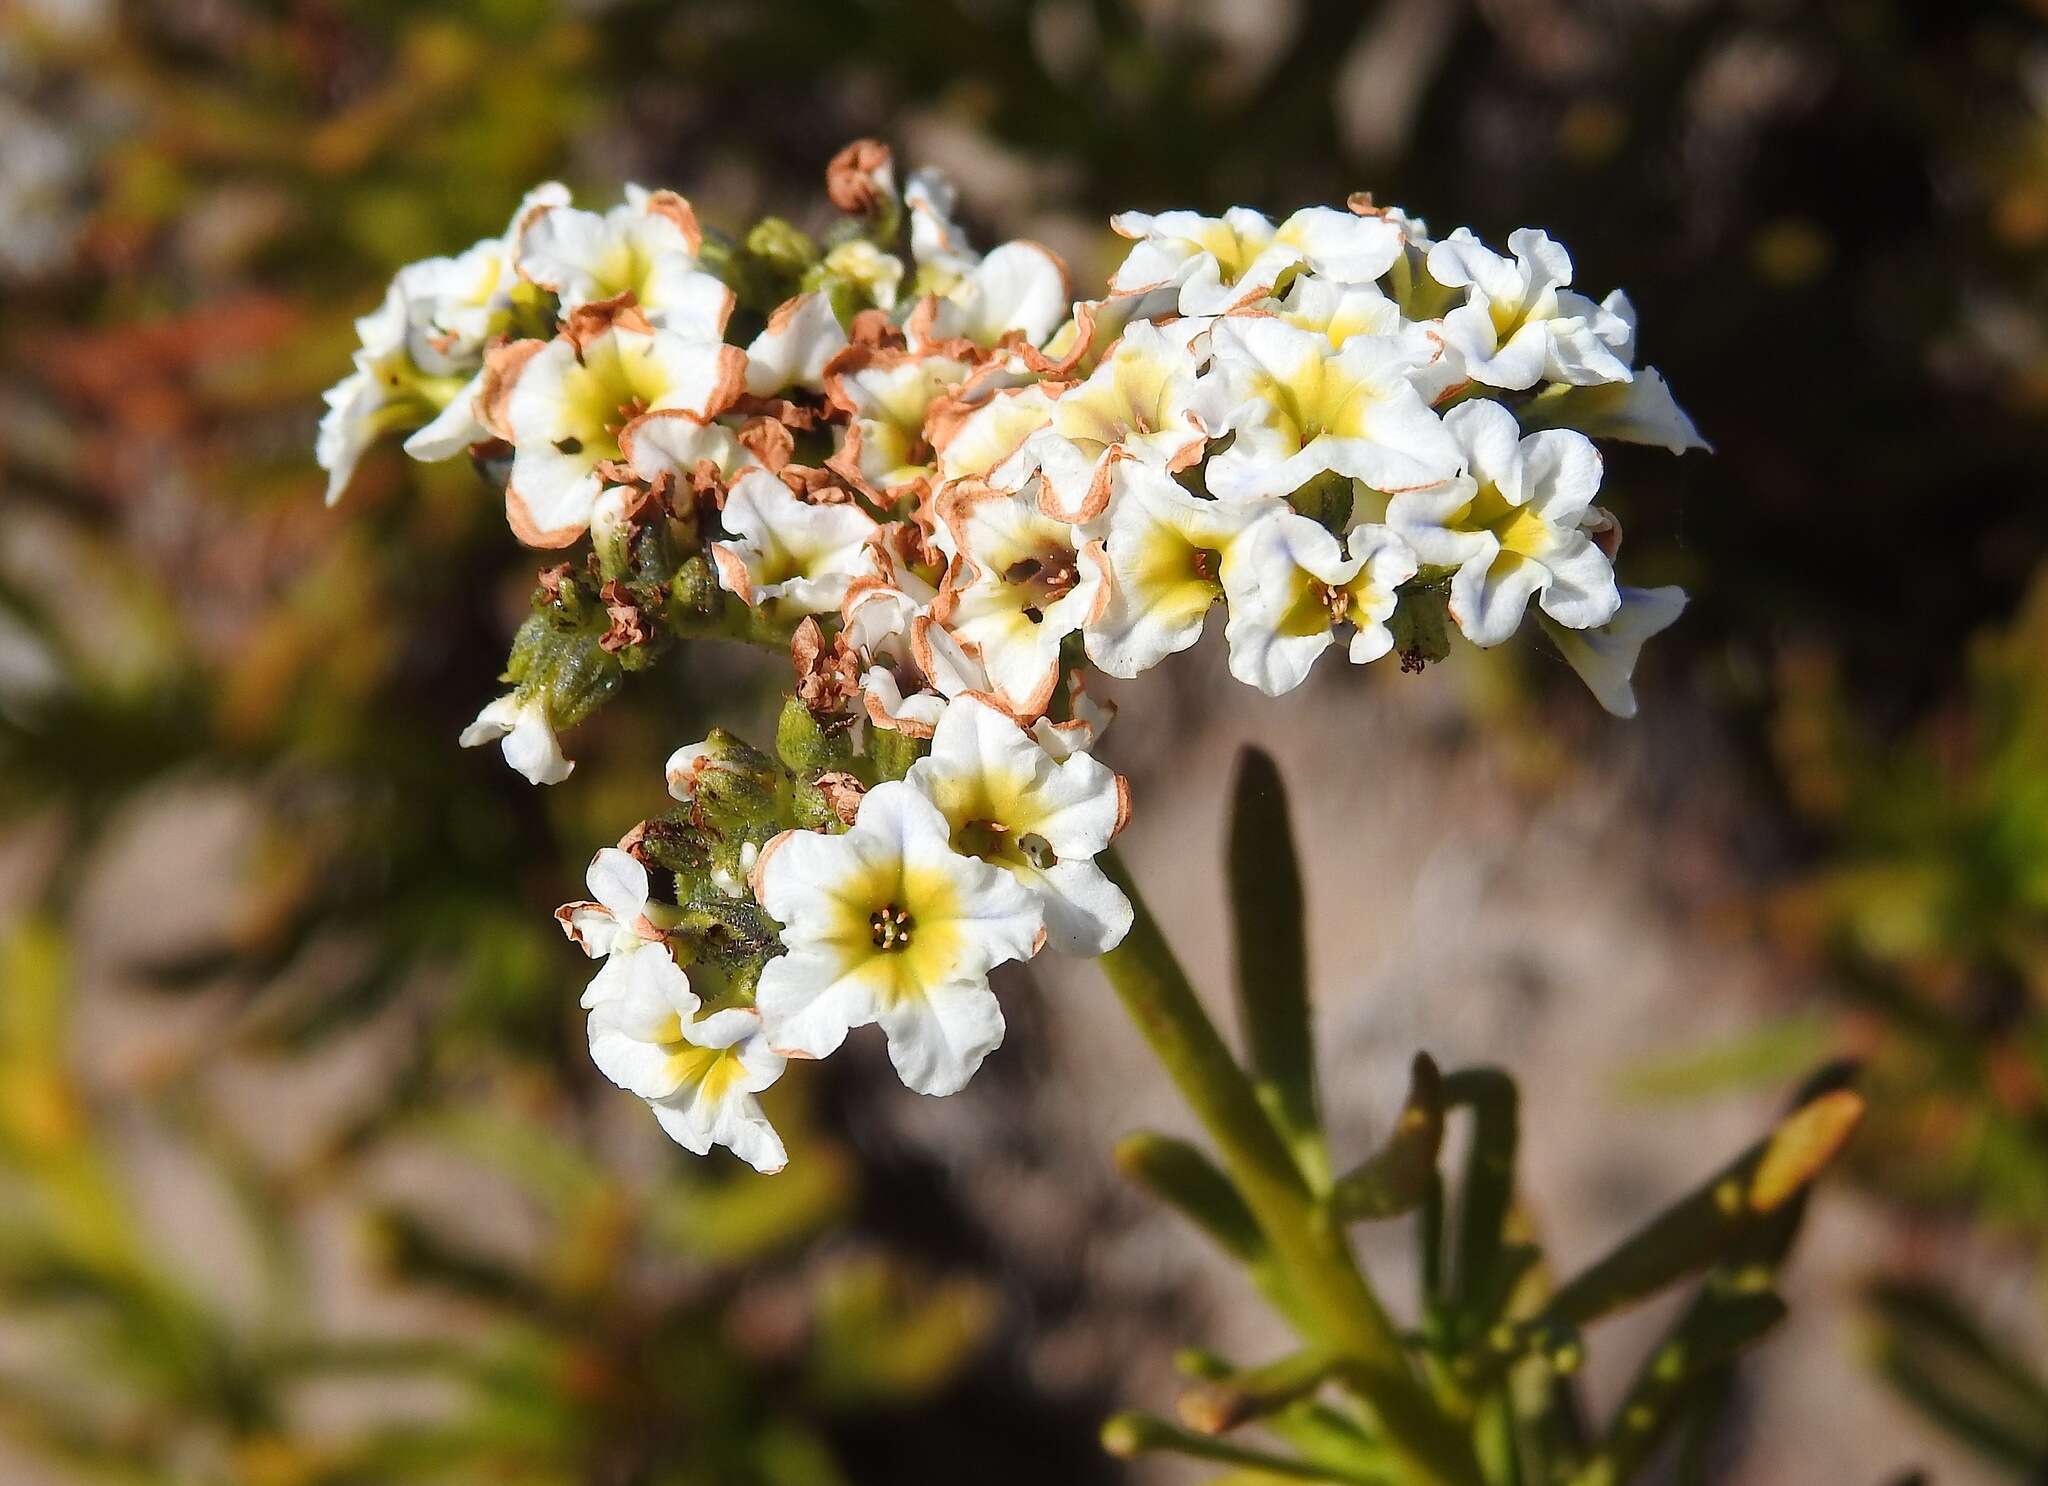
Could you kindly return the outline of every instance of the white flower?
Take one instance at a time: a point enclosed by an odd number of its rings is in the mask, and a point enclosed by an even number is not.
[[[586,879],[594,900],[563,905],[555,914],[566,935],[591,957],[606,961],[581,998],[593,1061],[610,1081],[649,1102],[665,1132],[695,1154],[706,1154],[713,1144],[725,1146],[763,1172],[779,1171],[785,1160],[782,1144],[752,1096],[780,1076],[784,1060],[767,1046],[756,1011],[741,1006],[698,1017],[700,1002],[671,954],[659,922],[674,910],[649,898],[646,868],[628,853],[608,847],[593,858]]]
[[[1099,701],[1088,692],[1086,668],[1074,667],[1068,671],[1067,685],[1069,718],[1056,722],[1046,715],[1035,719],[1031,727],[1032,736],[1056,763],[1093,749],[1117,714],[1118,706],[1113,700]]]
[[[432,419],[409,434],[402,445],[404,452],[413,459],[430,463],[453,458],[471,446],[490,438],[490,431],[481,418],[478,402],[486,383],[486,372],[480,369],[452,395],[446,404]]]
[[[1033,891],[1041,903],[1050,947],[1064,954],[1093,956],[1106,952],[1127,934],[1134,914],[1125,894],[1092,863],[1128,818],[1128,790],[1123,780],[1087,753],[1073,753],[1060,763],[1003,712],[967,695],[949,703],[934,732],[930,754],[913,765],[906,778],[938,807],[950,826],[953,849],[1001,867]]]
[[[961,338],[982,349],[993,349],[1014,338],[1036,347],[1048,339],[1067,317],[1072,303],[1064,263],[1048,249],[1031,241],[1017,240],[998,245],[987,256],[958,274],[944,291],[928,298],[905,326],[914,347],[940,346]]]
[[[706,741],[683,746],[673,752],[665,762],[664,773],[669,795],[679,802],[690,803],[696,799],[698,776],[707,770],[718,766],[710,742]]]
[[[649,192],[629,184],[626,202],[601,215],[559,204],[539,214],[524,231],[518,254],[517,270],[530,281],[559,295],[563,313],[628,293],[651,325],[711,341],[721,337],[735,300],[730,288],[698,266],[701,232],[689,202],[672,191]]]
[[[1288,272],[1301,264],[1326,277],[1348,283],[1370,283],[1388,270],[1400,253],[1403,240],[1399,230],[1383,220],[1320,207],[1298,210],[1276,229],[1265,215],[1246,208],[1232,208],[1219,219],[1179,210],[1154,215],[1128,211],[1110,219],[1114,231],[1137,242],[1110,282],[1115,293],[1137,293],[1169,285],[1178,288],[1178,307],[1184,315],[1222,314],[1254,303],[1272,293]]]
[[[828,464],[881,499],[889,499],[913,482],[932,476],[935,452],[927,436],[927,418],[935,403],[965,380],[971,368],[959,358],[932,352],[875,351],[825,375],[828,401],[851,417],[841,449]]]
[[[591,958],[605,961],[581,1000],[586,1010],[616,999],[632,1002],[640,1019],[656,1015],[686,1019],[694,1015],[700,1002],[668,949],[666,933],[657,921],[665,916],[665,906],[650,900],[647,869],[628,852],[609,847],[596,853],[587,869],[586,884],[593,898],[562,905],[554,914],[565,935]],[[615,1082],[641,1093],[636,1080],[623,1076],[601,1058],[600,1065]]]
[[[1074,303],[1070,316],[1040,349],[1020,346],[1020,356],[1026,367],[1044,377],[1064,381],[1088,375],[1099,360],[1131,324],[1177,317],[1178,290],[1171,285],[1132,293],[1113,293],[1102,299]],[[1182,317],[1192,318],[1197,326],[1206,325],[1209,317]]]
[[[1035,486],[1015,493],[966,483],[949,487],[939,500],[939,514],[959,550],[931,612],[985,668],[992,690],[1015,716],[1027,720],[1044,711],[1057,685],[1062,641],[1100,618],[1109,597],[1106,557],[1100,543],[1077,537],[1073,525],[1045,515]]]
[[[1304,275],[1293,282],[1274,313],[1286,323],[1321,334],[1338,350],[1354,335],[1396,335],[1405,327],[1399,308],[1373,283],[1346,283]]]
[[[1388,520],[1426,565],[1457,568],[1451,584],[1449,610],[1466,637],[1482,647],[1500,643],[1516,632],[1531,597],[1538,598],[1544,613],[1567,628],[1582,629],[1607,622],[1620,604],[1610,562],[1583,527],[1601,479],[1601,457],[1588,439],[1570,431],[1544,431],[1522,437],[1514,415],[1500,404],[1480,398],[1452,409],[1443,423],[1464,451],[1465,474],[1447,485],[1395,495],[1388,507]]]
[[[1681,588],[1667,587],[1647,590],[1625,587],[1619,590],[1620,607],[1606,623],[1582,629],[1569,629],[1546,621],[1543,627],[1569,664],[1584,680],[1602,707],[1619,718],[1634,718],[1638,708],[1631,680],[1644,642],[1674,624],[1686,606],[1687,596]]]
[[[929,738],[944,710],[947,699],[967,693],[990,691],[990,682],[984,665],[929,615],[932,593],[912,574],[892,578],[862,577],[851,583],[842,609],[843,633],[862,665],[862,705],[874,726]]]
[[[730,1007],[706,1015],[680,1028],[681,1039],[661,1048],[667,1064],[660,1083],[673,1082],[672,1091],[649,1101],[661,1129],[692,1154],[706,1155],[713,1146],[724,1146],[763,1175],[783,1170],[787,1159],[783,1143],[754,1096],[780,1079],[786,1060],[769,1046],[759,1014],[750,1007]],[[606,1037],[625,1037],[623,1012],[600,1007],[591,1014],[594,1057],[600,1019],[610,1023]],[[631,1029],[667,1032],[667,1027]]]
[[[826,293],[815,291],[798,295],[778,306],[747,350],[747,392],[757,396],[771,396],[793,387],[822,391],[824,369],[849,342]]]
[[[1429,274],[1445,286],[1468,289],[1466,302],[1443,316],[1442,335],[1463,360],[1468,377],[1491,386],[1519,391],[1542,380],[1583,385],[1629,381],[1633,373],[1613,348],[1632,332],[1617,315],[1570,289],[1574,268],[1565,249],[1540,230],[1522,228],[1509,235],[1513,261],[1491,252],[1464,228],[1429,249]]]
[[[687,487],[701,466],[708,463],[720,481],[729,481],[741,471],[760,466],[757,458],[724,423],[703,421],[686,412],[669,410],[637,418],[619,433],[621,457],[639,479],[651,483],[666,477]]]
[[[327,409],[320,422],[316,442],[316,463],[329,474],[325,500],[330,507],[340,499],[363,455],[386,434],[419,426],[435,415],[434,383],[423,378],[407,351],[405,296],[396,284],[389,287],[379,308],[355,321],[361,346],[353,355],[353,371],[322,395]],[[452,396],[460,379],[441,379],[441,396]]]
[[[1203,322],[1184,320],[1161,328],[1146,322],[1133,323],[1085,381],[1064,391],[1048,405],[1048,426],[1028,438],[1015,468],[1040,470],[1044,477],[1042,499],[1049,515],[1072,522],[1087,522],[1099,516],[1109,503],[1110,465],[1120,457],[1131,457],[1173,472],[1198,461],[1206,446],[1207,432],[1194,411],[1197,357],[1189,344],[1206,330]]]
[[[629,308],[596,330],[569,328],[549,342],[519,342],[492,353],[491,376],[482,399],[486,421],[515,448],[506,496],[508,516],[516,536],[532,547],[558,547],[573,544],[589,526],[592,505],[602,485],[597,465],[622,458],[622,438],[639,417],[673,408],[705,421],[732,403],[744,384],[745,354],[740,348],[655,328]]]
[[[1590,386],[1555,385],[1547,387],[1522,408],[1519,415],[1525,429],[1570,428],[1595,438],[1606,438],[1661,447],[1676,455],[1695,449],[1711,451],[1711,445],[1701,437],[1691,418],[1678,406],[1662,375],[1655,368],[1638,368],[1630,381]],[[1625,292],[1616,289],[1602,302],[1601,309],[1626,329],[1626,336],[1612,344],[1617,358],[1634,369],[1636,313]]]
[[[1020,489],[1033,471],[1033,460],[1023,452],[1028,439],[1051,422],[1052,399],[1041,384],[999,389],[979,402],[965,418],[934,431],[933,443],[937,452],[937,473],[942,481],[976,477],[1005,490]]]
[[[902,261],[865,238],[855,238],[827,251],[822,261],[822,268],[827,276],[863,294],[882,310],[891,310],[896,305],[904,272]]]
[[[512,692],[488,704],[458,738],[462,747],[475,747],[502,740],[502,750],[507,763],[534,784],[557,784],[568,778],[576,765],[564,756],[542,697]]]
[[[1223,501],[1194,497],[1163,471],[1135,460],[1117,460],[1112,467],[1112,489],[1104,546],[1111,573],[1109,602],[1084,632],[1087,657],[1111,676],[1132,677],[1198,641],[1210,607],[1225,594],[1225,574],[1239,558],[1236,551],[1247,528],[1279,502]]]
[[[720,520],[733,539],[709,544],[721,585],[750,606],[781,620],[834,612],[840,607],[852,578],[875,567],[870,540],[879,529],[871,517],[851,503],[812,503],[797,497],[780,479],[760,469],[740,473],[728,493]]]
[[[1406,543],[1382,525],[1356,527],[1343,545],[1318,522],[1283,506],[1251,524],[1223,576],[1230,613],[1226,629],[1232,675],[1270,695],[1282,695],[1304,682],[1315,659],[1334,641],[1337,624],[1355,625],[1348,654],[1354,663],[1366,663],[1387,654],[1394,642],[1385,622],[1394,611],[1398,586],[1416,574],[1418,562]]]
[[[394,282],[407,306],[408,352],[422,370],[436,374],[470,374],[479,367],[488,341],[505,330],[521,289],[516,260],[522,237],[537,218],[570,200],[566,187],[550,181],[526,193],[501,236],[481,240],[458,256],[429,258],[401,269]]]
[[[1530,429],[1569,428],[1593,437],[1655,446],[1677,455],[1695,449],[1711,452],[1712,446],[1701,436],[1691,418],[1678,405],[1662,375],[1655,368],[1636,369],[1632,381],[1593,386],[1549,386],[1521,410],[1523,424]]]
[[[1408,379],[1425,401],[1433,406],[1468,381],[1461,358],[1425,326],[1411,326],[1396,303],[1375,284],[1347,284],[1306,276],[1296,279],[1273,313],[1286,323],[1321,334],[1338,350],[1357,336],[1402,336],[1417,360],[1408,372]]]
[[[941,172],[927,169],[912,173],[904,187],[903,200],[910,213],[910,250],[919,270],[918,287],[928,292],[945,292],[981,260],[952,216],[957,203],[957,190]]]
[[[449,396],[436,385],[435,397],[446,396],[438,412],[406,438],[403,450],[412,458],[430,463],[453,457],[490,436],[477,403],[485,387],[484,352],[490,340],[511,330],[522,296],[536,300],[539,291],[522,285],[515,266],[518,247],[527,228],[538,217],[570,200],[566,188],[550,181],[526,193],[503,234],[479,241],[459,256],[429,258],[405,267],[394,281],[406,308],[406,351],[413,364],[430,378],[467,378]]]
[[[1386,492],[1440,483],[1456,471],[1459,449],[1409,379],[1435,352],[1426,335],[1353,335],[1337,350],[1323,335],[1262,314],[1219,320],[1210,333],[1214,362],[1197,387],[1196,410],[1213,437],[1236,434],[1230,447],[1211,457],[1205,471],[1209,490],[1222,499],[1288,495],[1325,471],[1350,477]]]
[[[852,829],[838,836],[796,831],[778,838],[762,856],[756,875],[761,903],[784,927],[786,953],[764,966],[756,997],[771,1045],[790,1056],[823,1057],[837,1049],[851,1029],[879,1021],[887,1037],[891,1059],[905,1085],[922,1093],[957,1092],[1003,1038],[1004,1019],[986,978],[993,966],[1034,955],[1045,930],[1034,895],[1010,874],[952,849],[948,822],[933,804],[906,782],[891,780],[866,793]]]

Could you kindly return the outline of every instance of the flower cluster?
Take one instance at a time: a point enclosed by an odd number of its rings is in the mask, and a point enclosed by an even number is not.
[[[782,1153],[753,1098],[792,1057],[825,1057],[856,1027],[879,1022],[903,1082],[929,1094],[958,1090],[1003,1035],[989,971],[1041,949],[1091,956],[1117,944],[1132,908],[1095,862],[1129,814],[1124,783],[1090,753],[1113,710],[1090,695],[1089,671],[1130,678],[1196,643],[1219,603],[1232,675],[1272,696],[1300,686],[1325,649],[1418,670],[1462,638],[1493,647],[1535,618],[1609,711],[1629,715],[1637,651],[1684,606],[1680,591],[1622,588],[1596,438],[1704,448],[1658,372],[1636,364],[1635,316],[1625,294],[1580,294],[1569,255],[1541,230],[1513,232],[1503,255],[1463,228],[1437,240],[1420,220],[1361,196],[1275,221],[1256,211],[1121,213],[1110,224],[1131,246],[1100,297],[1075,300],[1059,258],[1028,240],[977,252],[955,218],[952,187],[930,172],[899,183],[887,148],[862,140],[835,158],[826,184],[841,218],[821,239],[772,217],[734,240],[706,232],[681,196],[629,187],[622,205],[590,212],[552,184],[529,195],[501,237],[403,270],[362,331],[355,372],[330,392],[318,449],[336,499],[365,449],[391,431],[421,460],[468,453],[503,489],[510,528],[529,547],[590,550],[543,572],[499,697],[466,732],[542,784],[570,774],[557,736],[678,639],[709,635],[789,648],[797,681],[771,756],[720,733],[670,760],[672,809],[592,864],[592,901],[562,909],[564,929],[605,965],[585,999],[595,1060],[693,1151],[722,1143],[765,1169]]]

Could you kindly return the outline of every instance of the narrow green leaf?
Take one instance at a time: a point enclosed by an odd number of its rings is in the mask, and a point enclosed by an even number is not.
[[[1467,1309],[1475,1297],[1488,1293],[1502,1256],[1506,1220],[1512,1202],[1518,1133],[1518,1095],[1512,1079],[1499,1068],[1483,1067],[1456,1071],[1441,1080],[1444,1108],[1470,1107],[1473,1117],[1473,1133],[1459,1197],[1449,1294],[1453,1310]],[[1488,1325],[1493,1316],[1466,1316],[1469,1324]]]
[[[1840,1146],[1862,1111],[1839,1096],[1853,1096],[1854,1064],[1838,1062],[1810,1077],[1794,1099],[1791,1115],[1762,1146],[1745,1195],[1758,1211],[1726,1238],[1724,1248],[1688,1306],[1645,1362],[1594,1457],[1573,1480],[1573,1486],[1617,1486],[1633,1475],[1675,1427],[1724,1387],[1733,1360],[1783,1318],[1784,1304],[1770,1288],[1802,1224],[1813,1175]]]
[[[1421,1290],[1426,1317],[1433,1316],[1441,1310],[1445,1301],[1444,1276],[1444,1244],[1445,1200],[1444,1185],[1440,1174],[1433,1170],[1426,1182],[1416,1224]]]
[[[1230,1465],[1283,1478],[1364,1486],[1383,1486],[1390,1478],[1377,1472],[1366,1473],[1254,1449],[1178,1427],[1160,1418],[1128,1411],[1112,1416],[1102,1427],[1102,1441],[1105,1451],[1122,1459],[1163,1452]]]
[[[1354,1415],[1323,1401],[1303,1398],[1261,1421],[1265,1429],[1294,1446],[1306,1459],[1349,1473],[1382,1473],[1394,1480],[1397,1475],[1390,1452]],[[1201,1383],[1221,1383],[1238,1375],[1242,1371],[1222,1356],[1198,1347],[1184,1347],[1174,1354],[1174,1369],[1184,1376]]]
[[[1727,1364],[1771,1330],[1787,1314],[1784,1302],[1768,1289],[1743,1292],[1708,1285],[1644,1363],[1623,1400],[1601,1450],[1575,1480],[1574,1486],[1616,1486],[1631,1479],[1683,1418],[1701,1386],[1715,1386]]]
[[[1538,1315],[1488,1334],[1486,1345],[1490,1357],[1468,1359],[1459,1375],[1480,1382],[1498,1375],[1512,1359],[1537,1349],[1554,1349],[1558,1339],[1607,1314],[1644,1300],[1693,1272],[1735,1255],[1744,1236],[1770,1222],[1793,1201],[1839,1152],[1861,1119],[1865,1102],[1851,1089],[1826,1091],[1793,1112],[1773,1131],[1557,1290]]]
[[[1253,1216],[1223,1172],[1200,1150],[1184,1140],[1141,1130],[1122,1138],[1112,1156],[1123,1175],[1189,1220],[1235,1260],[1249,1266],[1264,1262],[1269,1255],[1266,1241]]]
[[[1235,928],[1237,1009],[1255,1083],[1261,1101],[1289,1143],[1311,1184],[1319,1189],[1328,1183],[1328,1164],[1318,1122],[1312,1035],[1308,1002],[1304,887],[1291,827],[1287,797],[1276,764],[1264,751],[1249,747],[1240,754],[1234,782],[1228,853],[1231,902]]]
[[[1731,1091],[1781,1085],[1818,1061],[1838,1037],[1833,1019],[1817,1013],[1781,1017],[1727,1041],[1638,1064],[1625,1075],[1624,1091],[1636,1097],[1654,1100],[1694,1100]]]
[[[1269,1415],[1314,1393],[1340,1365],[1340,1358],[1327,1350],[1311,1348],[1254,1368],[1231,1373],[1224,1378],[1204,1381],[1183,1393],[1176,1406],[1183,1423],[1200,1434],[1222,1434],[1248,1421]]]
[[[1410,1092],[1394,1127],[1380,1151],[1334,1183],[1329,1201],[1333,1214],[1343,1221],[1378,1220],[1402,1215],[1423,1203],[1436,1172],[1444,1121],[1441,1077],[1434,1062],[1425,1054],[1418,1054],[1412,1066]]]

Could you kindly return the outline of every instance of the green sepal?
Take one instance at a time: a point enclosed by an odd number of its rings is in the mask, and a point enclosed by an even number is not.
[[[1449,656],[1451,648],[1451,625],[1449,617],[1447,584],[1405,586],[1399,593],[1395,610],[1387,622],[1403,670],[1418,671]]]
[[[926,743],[906,733],[890,729],[870,728],[867,734],[867,755],[876,783],[902,779],[927,749]]]
[[[797,776],[811,778],[826,772],[854,772],[857,761],[853,746],[852,718],[821,721],[794,695],[786,699],[777,723],[776,752],[782,763]]]
[[[504,676],[525,696],[540,696],[553,726],[565,730],[581,722],[612,696],[621,684],[622,670],[616,657],[602,649],[598,641],[608,626],[603,609],[576,584],[563,583],[561,602],[548,604],[529,615],[515,635]]]

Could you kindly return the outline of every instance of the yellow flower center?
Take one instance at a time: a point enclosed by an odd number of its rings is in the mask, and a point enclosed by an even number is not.
[[[865,979],[885,1005],[925,993],[925,988],[943,983],[951,976],[962,946],[959,895],[951,880],[939,871],[907,867],[900,861],[883,860],[860,870],[832,890],[838,921],[832,936],[844,958],[845,971]]]
[[[1227,224],[1219,222],[1205,226],[1197,239],[1201,247],[1213,255],[1218,264],[1222,282],[1235,283],[1258,255],[1258,246],[1247,242]]]
[[[735,1048],[704,1048],[679,1042],[670,1056],[672,1069],[679,1078],[679,1087],[700,1086],[705,1096],[715,1103],[722,1102],[745,1073],[744,1065]]]
[[[619,434],[629,422],[659,404],[671,388],[639,336],[628,343],[615,333],[593,343],[586,349],[582,362],[565,376],[562,393],[567,433],[555,442],[561,453],[587,457],[591,464],[620,458]]]
[[[1489,483],[1479,489],[1472,501],[1451,516],[1444,524],[1452,530],[1473,532],[1488,531],[1496,537],[1503,552],[1526,556],[1539,556],[1550,547],[1552,536],[1548,525],[1541,516],[1525,505],[1513,505],[1503,497],[1496,486]]]

